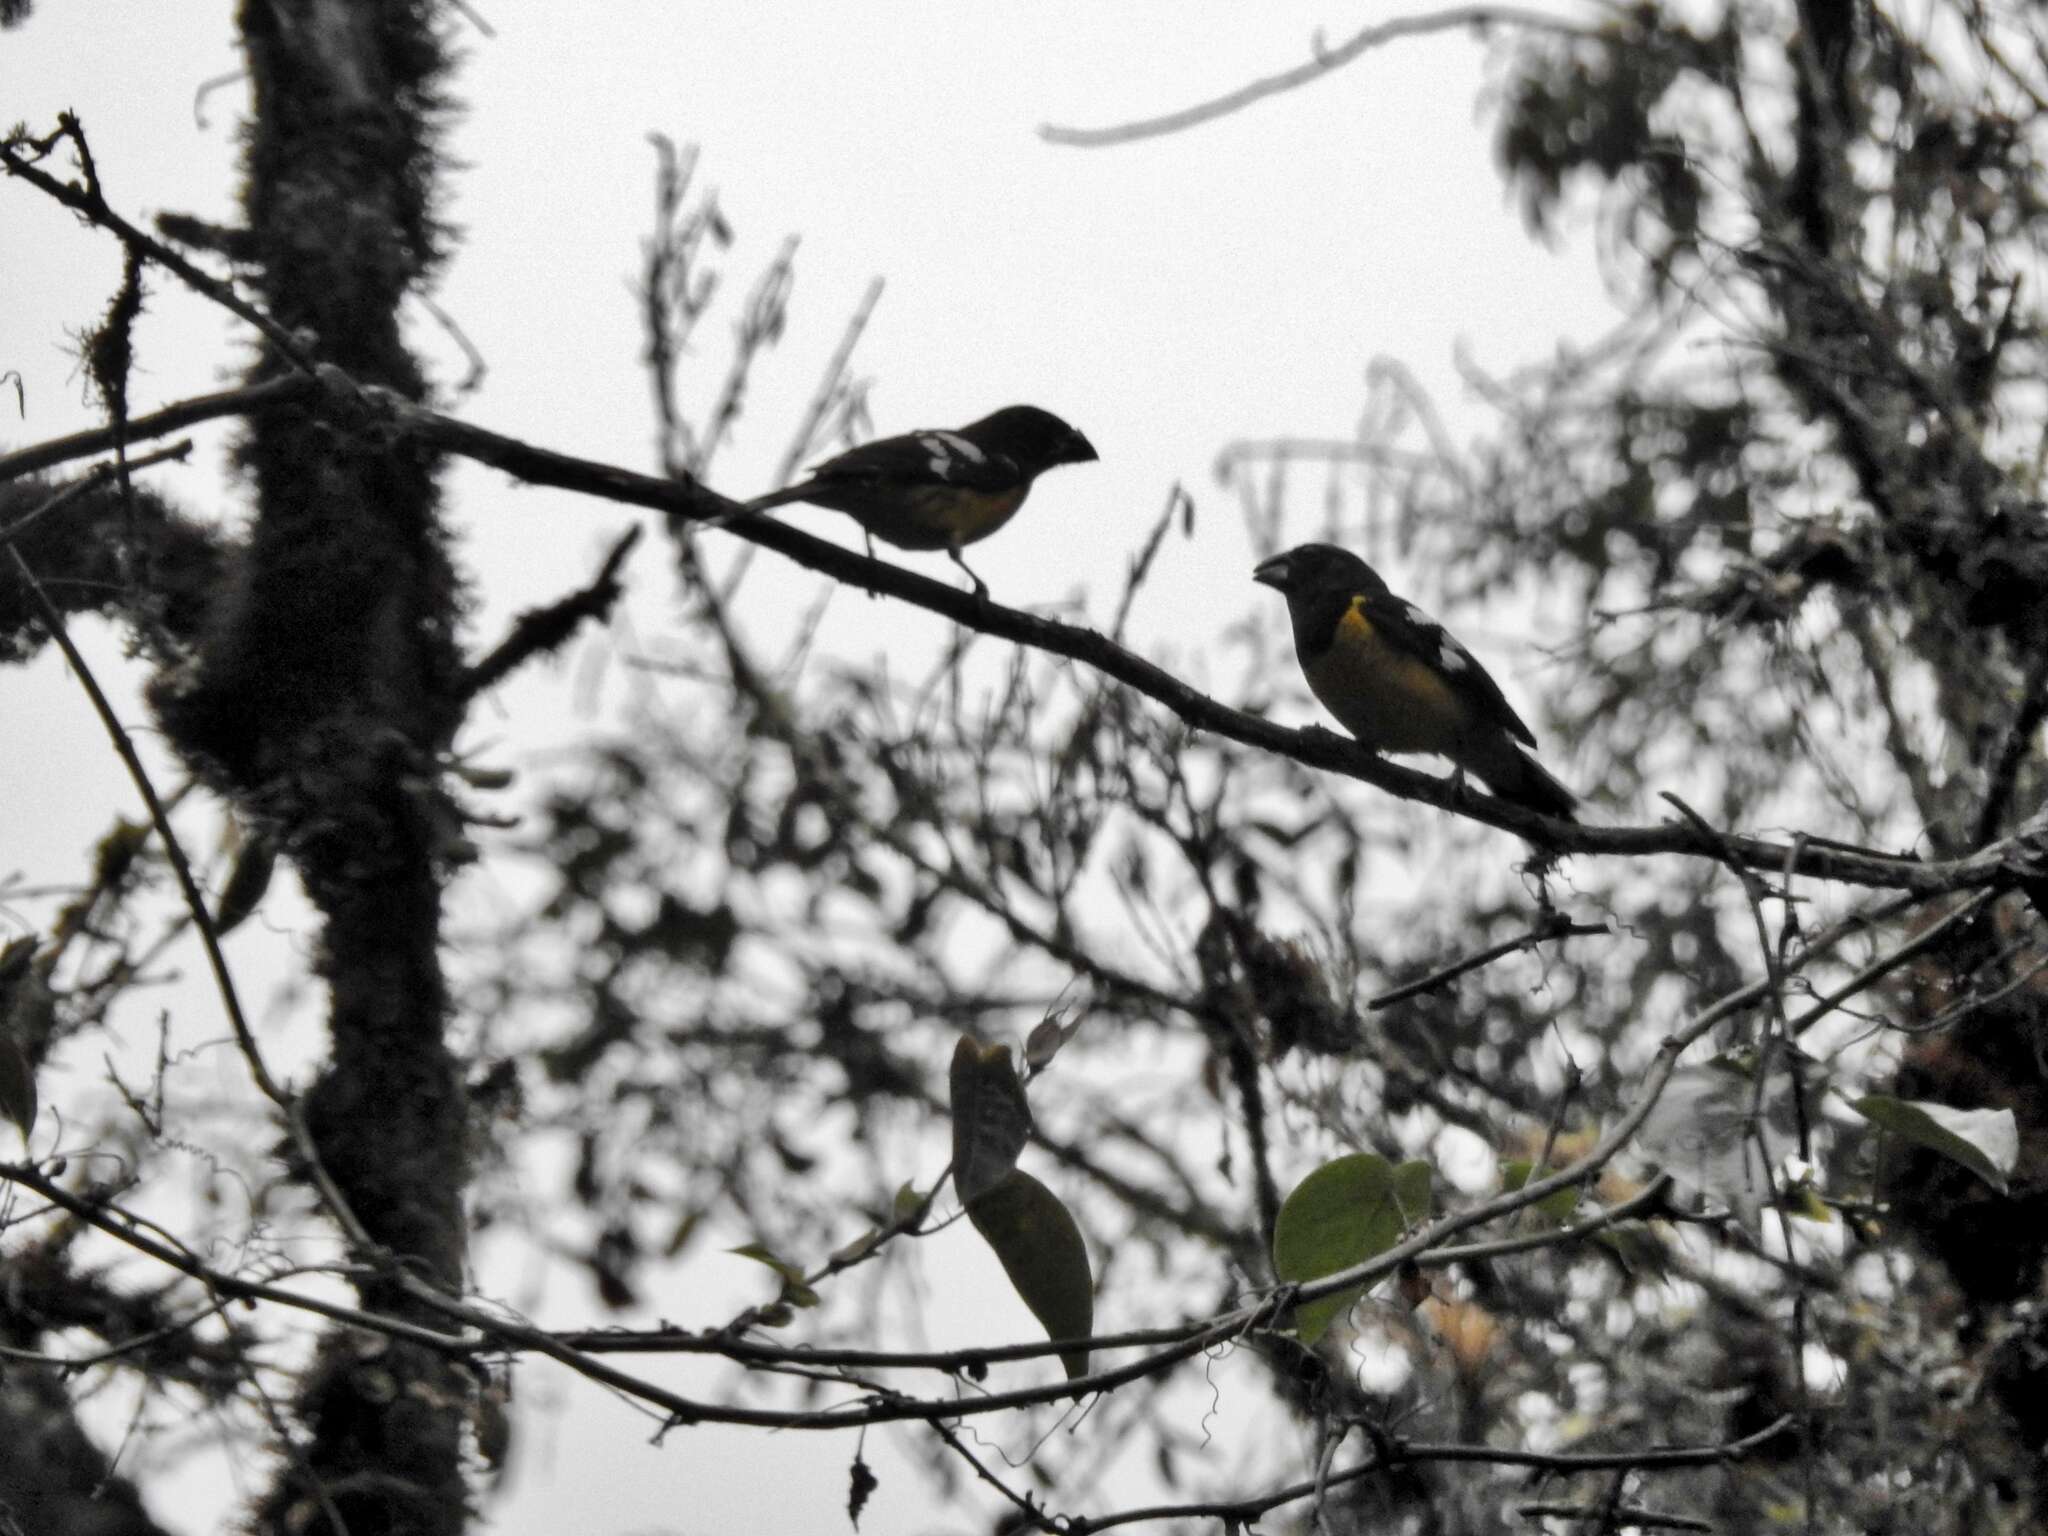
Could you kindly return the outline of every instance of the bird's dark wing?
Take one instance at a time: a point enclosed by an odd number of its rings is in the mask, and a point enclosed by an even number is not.
[[[812,476],[820,482],[852,481],[876,484],[939,484],[977,490],[996,491],[1013,488],[1021,478],[1019,467],[1010,458],[984,449],[959,432],[933,429],[880,439],[859,446],[814,466]]]
[[[1363,613],[1389,648],[1411,656],[1437,674],[1470,707],[1478,718],[1494,723],[1524,743],[1535,746],[1535,736],[1516,713],[1496,683],[1472,655],[1426,612],[1389,592],[1359,594]]]

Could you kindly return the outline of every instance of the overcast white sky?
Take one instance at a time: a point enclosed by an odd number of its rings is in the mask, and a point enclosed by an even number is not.
[[[463,236],[437,297],[489,363],[484,388],[457,408],[469,420],[584,456],[654,468],[632,279],[652,206],[650,130],[693,144],[739,236],[730,281],[742,289],[788,233],[801,234],[791,333],[758,381],[752,414],[714,481],[736,496],[762,490],[798,411],[871,276],[889,284],[858,355],[879,432],[960,423],[1013,400],[1044,404],[1088,432],[1103,460],[1057,472],[974,562],[1004,602],[1052,605],[1091,591],[1097,617],[1176,480],[1201,506],[1196,539],[1170,543],[1133,631],[1141,650],[1179,659],[1260,600],[1232,500],[1210,477],[1217,450],[1238,437],[1351,432],[1370,359],[1400,357],[1436,391],[1455,429],[1466,424],[1449,358],[1459,343],[1496,371],[1600,331],[1610,313],[1585,245],[1554,252],[1532,245],[1494,173],[1481,44],[1462,34],[1396,45],[1311,88],[1170,140],[1087,151],[1047,145],[1039,124],[1096,125],[1181,105],[1302,60],[1319,28],[1333,40],[1396,11],[1380,5],[978,0],[977,4],[477,0],[496,37],[463,28],[451,217]],[[231,219],[241,84],[202,87],[237,70],[228,5],[44,0],[30,25],[0,40],[0,117],[45,130],[65,107],[83,117],[111,200],[133,217],[168,210]],[[571,1413],[536,1423],[491,1520],[503,1532],[757,1529],[771,1481],[788,1530],[839,1529],[849,1443],[698,1430],[647,1451],[645,1424],[608,1400],[576,1395]],[[0,186],[0,368],[21,374],[27,416],[6,395],[0,446],[91,424],[70,341],[100,313],[118,281],[118,251],[25,189]],[[66,879],[129,790],[75,687],[51,655],[28,672],[0,673],[0,718],[47,747],[0,758],[0,802],[12,810],[0,873]],[[577,585],[630,514],[463,468],[450,480],[454,514],[481,599],[475,638],[488,644],[511,614]],[[136,411],[227,382],[246,355],[222,316],[159,283],[141,342]],[[568,666],[524,677],[485,706],[479,735],[506,761],[591,728],[570,709]],[[851,657],[931,646],[939,621],[848,595],[834,603],[824,644]],[[866,1532],[961,1528],[886,1466]],[[236,516],[215,432],[195,465],[157,480],[193,508]],[[655,641],[667,611],[665,561],[658,540],[636,557],[634,630]],[[801,605],[813,579],[764,554],[755,600]],[[696,399],[712,388],[730,317],[721,311],[702,337]],[[293,958],[240,945],[236,961],[274,979]],[[452,381],[462,361],[422,316],[421,338]],[[109,683],[127,679],[113,635],[91,647]],[[1515,693],[1514,659],[1489,652],[1484,631],[1465,635]],[[156,1515],[195,1533],[215,1524],[197,1505]],[[1394,585],[1430,602],[1430,573],[1393,569]],[[528,1404],[565,1388],[527,1367]],[[848,536],[831,513],[796,511],[813,528]],[[693,1299],[663,1308],[678,1321],[704,1321]],[[942,556],[901,557],[943,577]]]

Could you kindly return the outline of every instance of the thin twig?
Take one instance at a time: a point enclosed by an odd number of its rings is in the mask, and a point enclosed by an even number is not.
[[[271,1077],[255,1043],[205,901],[165,807],[125,728],[69,634],[62,615],[18,550],[10,547],[6,553],[89,699],[146,806],[200,937],[229,1023],[256,1085],[274,1104],[289,1111],[290,1097]]]
[[[302,402],[318,394],[321,386],[305,375],[289,375],[262,383],[187,399],[150,414],[130,419],[119,435],[112,427],[96,428],[37,444],[0,456],[0,484],[115,448],[118,441],[132,444],[226,417],[252,415],[281,405]]]
[[[1988,777],[1986,792],[1973,829],[1972,846],[1982,846],[1996,833],[2010,801],[2016,784],[2019,769],[2048,710],[2048,646],[2043,646],[2028,668],[2020,689],[2019,702]]]
[[[69,1374],[112,1362],[190,1331],[208,1319],[218,1315],[232,1304],[232,1297],[218,1296],[207,1304],[172,1322],[120,1340],[101,1349],[78,1355],[58,1355],[0,1345],[0,1359],[49,1366]]]
[[[978,1478],[996,1490],[1018,1513],[1026,1528],[1051,1533],[1060,1532],[1063,1528],[1060,1522],[1048,1517],[1030,1496],[1019,1494],[994,1473],[967,1446],[958,1432],[939,1420],[932,1420],[929,1426],[949,1448],[969,1465]],[[1018,1522],[1004,1522],[1003,1530],[1019,1529]]]
[[[1598,1528],[1604,1530],[1626,1527],[1712,1533],[1716,1528],[1712,1522],[1696,1518],[1662,1513],[1639,1506],[1615,1503],[1598,1507],[1571,1504],[1536,1502],[1517,1506],[1516,1513],[1523,1518],[1559,1518],[1586,1521],[1604,1519],[1610,1522]]]
[[[365,1311],[262,1281],[250,1280],[221,1271],[142,1231],[147,1221],[102,1199],[77,1196],[31,1165],[0,1163],[0,1180],[19,1185],[149,1257],[203,1284],[209,1291],[232,1300],[258,1300],[272,1302],[396,1339],[457,1355],[474,1354],[477,1341],[458,1335],[442,1334],[405,1319]]]
[[[382,1254],[325,1168],[297,1100],[269,1072],[242,1007],[220,943],[220,935],[163,803],[129,736],[68,632],[61,614],[17,549],[10,546],[6,552],[87,695],[145,803],[205,952],[236,1044],[257,1087],[281,1112],[308,1177],[323,1204],[349,1241],[368,1258]]]
[[[1182,1325],[1095,1335],[1080,1340],[1040,1341],[938,1351],[898,1351],[803,1344],[787,1345],[731,1335],[728,1330],[626,1329],[555,1331],[550,1336],[565,1347],[592,1354],[716,1355],[750,1366],[796,1361],[827,1368],[920,1369],[956,1375],[997,1364],[1052,1357],[1084,1347],[1091,1353],[1157,1346],[1185,1341],[1192,1325]],[[1511,1237],[1431,1250],[1412,1261],[1420,1268],[1444,1268],[1580,1242],[1627,1220],[1667,1214],[1670,1177],[1662,1175],[1635,1195],[1581,1222]]]
[[[117,463],[112,461],[95,466],[11,523],[0,529],[0,547],[11,546],[41,520],[127,472],[136,471],[174,460],[184,460],[193,447],[189,440],[182,440],[155,452]]]
[[[520,614],[503,640],[463,674],[456,686],[458,696],[467,699],[491,688],[533,656],[560,648],[583,623],[605,620],[623,591],[618,572],[643,531],[639,525],[633,525],[612,545],[594,578],[581,589],[544,607]]]
[[[1039,134],[1049,142],[1078,147],[1096,147],[1125,143],[1176,133],[1233,114],[1269,97],[1304,87],[1346,66],[1369,51],[1401,39],[1469,28],[1480,31],[1493,26],[1511,26],[1569,36],[1591,36],[1590,29],[1523,7],[1478,4],[1461,6],[1420,16],[1397,18],[1365,27],[1334,48],[1324,47],[1318,38],[1312,57],[1306,63],[1254,80],[1220,96],[1169,113],[1102,128],[1089,129],[1044,125]]]
[[[59,114],[57,131],[39,140],[25,137],[0,140],[0,171],[23,179],[94,225],[112,233],[128,251],[164,267],[195,292],[217,304],[261,332],[281,356],[303,372],[311,372],[314,362],[289,331],[236,294],[231,286],[206,273],[171,246],[139,229],[111,207],[101,192],[81,124],[70,112]],[[61,180],[38,164],[60,143],[70,142],[78,154],[84,185]]]
[[[848,322],[778,467],[772,488],[778,489],[790,483],[802,461],[814,450],[815,437],[828,414],[844,392],[843,384],[854,351],[884,290],[884,279],[877,277],[872,279]]]
[[[1471,1446],[1386,1441],[1386,1451],[1321,1480],[1312,1478],[1244,1500],[1150,1506],[1095,1519],[1072,1517],[1063,1526],[1066,1536],[1082,1536],[1119,1526],[1153,1521],[1210,1519],[1243,1526],[1281,1505],[1313,1496],[1320,1487],[1331,1488],[1365,1479],[1395,1466],[1423,1462],[1491,1463],[1559,1474],[1640,1467],[1649,1469],[1716,1465],[1740,1460],[1788,1427],[1789,1415],[1740,1440],[1705,1446],[1655,1448],[1633,1452],[1597,1453],[1540,1453]]]
[[[1844,1002],[1866,990],[1877,981],[1942,940],[1953,929],[1973,919],[2001,895],[1996,889],[1978,892],[1951,912],[1888,954],[1862,968],[1839,987],[1821,997],[1808,1009],[1788,1022],[1788,1030],[1793,1037],[1802,1033]]]
[[[1552,912],[1547,919],[1527,932],[1452,963],[1419,979],[1397,987],[1368,1000],[1366,1006],[1369,1011],[1381,1010],[1418,995],[1438,989],[1463,976],[1510,954],[1534,949],[1543,942],[1569,937],[1607,935],[1612,931],[1608,925],[1573,922],[1559,913]]]
[[[1946,857],[1961,852],[1941,815],[1941,801],[1923,755],[1911,739],[1911,730],[1897,700],[1891,669],[1874,622],[1863,603],[1841,604],[1841,619],[1856,644],[1884,720],[1887,745],[1891,759],[1905,776],[1924,829],[1934,849]]]
[[[1129,562],[1123,592],[1108,632],[1115,641],[1122,643],[1125,637],[1127,623],[1138,593],[1149,576],[1158,553],[1177,513],[1181,515],[1184,527],[1192,531],[1195,504],[1177,481],[1171,488],[1161,513],[1137,554]]]

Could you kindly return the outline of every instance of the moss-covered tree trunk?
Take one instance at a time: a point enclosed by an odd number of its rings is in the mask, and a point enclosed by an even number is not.
[[[454,628],[461,595],[445,549],[435,460],[409,443],[341,433],[304,412],[276,411],[251,421],[240,454],[256,488],[256,518],[231,590],[216,611],[196,668],[158,694],[159,713],[180,750],[278,838],[322,916],[322,969],[330,990],[331,1055],[305,1107],[320,1165],[372,1245],[358,1286],[364,1306],[386,1314],[418,1314],[398,1271],[454,1289],[464,1266],[463,1082],[444,1039],[448,1006],[438,941],[442,888],[457,825],[433,769],[460,719]],[[247,145],[246,210],[262,305],[315,355],[362,383],[420,397],[424,380],[401,335],[402,304],[434,263],[437,90],[445,61],[429,5],[404,0],[247,0],[239,14],[255,101]],[[342,1521],[352,1534],[455,1532],[468,1516],[461,1457],[464,1381],[445,1359],[407,1344],[329,1335],[292,1408],[298,1444],[254,1514],[259,1529],[300,1532]],[[265,356],[252,371],[264,377],[281,365]]]

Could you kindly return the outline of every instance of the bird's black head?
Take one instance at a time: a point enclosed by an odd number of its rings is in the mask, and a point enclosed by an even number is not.
[[[1369,565],[1345,549],[1328,544],[1310,542],[1263,561],[1254,570],[1254,580],[1292,596],[1332,592],[1355,593],[1386,593],[1386,584]]]
[[[1033,472],[1059,464],[1096,461],[1099,455],[1084,435],[1051,413],[1030,405],[1013,405],[997,411],[963,429],[964,434],[993,451],[1006,456]]]

